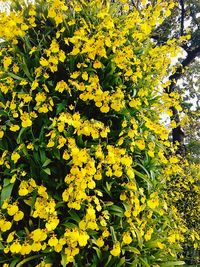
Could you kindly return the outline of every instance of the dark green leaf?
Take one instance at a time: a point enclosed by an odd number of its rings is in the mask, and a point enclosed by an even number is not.
[[[77,222],[79,223],[81,220],[77,213],[73,210],[70,210],[69,213],[72,219]]]

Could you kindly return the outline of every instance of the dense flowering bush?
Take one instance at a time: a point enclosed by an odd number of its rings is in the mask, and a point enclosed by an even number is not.
[[[0,36],[2,40],[0,54],[1,63],[0,68],[0,144],[1,196],[0,229],[1,236],[0,251],[0,261],[3,266],[103,266],[108,267],[119,266],[172,266],[182,263],[176,261],[176,255],[180,251],[186,229],[175,208],[171,208],[166,197],[166,184],[169,178],[163,167],[177,162],[176,155],[166,156],[171,144],[167,141],[169,132],[160,122],[160,112],[170,113],[170,107],[175,105],[179,108],[177,95],[173,93],[169,96],[161,91],[169,84],[164,79],[170,71],[171,60],[179,51],[173,40],[156,47],[151,38],[151,33],[169,14],[174,5],[172,1],[157,0],[151,5],[142,0],[139,10],[124,0],[115,2],[95,0],[87,1],[37,0],[34,4],[12,1],[11,12],[0,14]]]
[[[185,261],[189,264],[196,264],[200,262],[199,252],[200,248],[200,183],[199,164],[189,164],[187,160],[183,160],[180,156],[177,160],[165,168],[164,172],[165,178],[169,181],[168,186],[167,194],[166,196],[168,204],[171,205],[171,208],[176,210],[181,218],[182,218],[185,229],[184,239],[182,245],[184,248],[183,256]]]

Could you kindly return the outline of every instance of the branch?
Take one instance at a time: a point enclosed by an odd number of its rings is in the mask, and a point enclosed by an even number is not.
[[[181,62],[181,66],[176,69],[176,72],[169,77],[169,80],[172,81],[170,87],[167,89],[166,90],[167,93],[169,93],[173,92],[174,88],[175,85],[177,80],[181,77],[183,73],[182,70],[187,66],[192,63],[199,54],[200,52],[200,46],[198,46],[198,47],[191,51],[187,50],[186,52],[188,53],[187,57]]]
[[[169,88],[166,88],[165,91],[168,95],[169,94],[174,91],[175,86],[177,81],[183,74],[182,70],[187,66],[193,62],[195,58],[199,55],[200,51],[200,46],[195,49],[191,51],[187,51],[188,54],[186,58],[182,61],[181,66],[176,69],[176,72],[169,77],[169,80],[171,80],[171,84],[170,84]],[[177,122],[177,127],[173,129],[172,130],[173,143],[176,144],[177,141],[179,144],[176,153],[183,155],[187,152],[186,151],[184,143],[184,133],[179,123],[180,123],[179,113],[175,106],[173,106],[170,108],[172,112],[171,120],[175,120],[176,124]]]
[[[184,21],[185,11],[184,4],[184,0],[180,0],[181,12],[181,24],[180,35],[183,35],[184,33]]]

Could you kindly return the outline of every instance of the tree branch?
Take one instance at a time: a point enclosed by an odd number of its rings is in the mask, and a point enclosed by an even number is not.
[[[180,0],[181,12],[181,24],[180,35],[183,35],[184,33],[184,23],[185,11],[184,4],[184,0]]]
[[[193,50],[192,51],[188,49],[186,52],[188,53],[186,58],[181,62],[181,66],[177,68],[175,73],[170,76],[169,79],[171,81],[171,85],[170,86],[166,91],[168,93],[169,93],[173,92],[174,88],[175,85],[177,80],[180,79],[183,74],[182,70],[187,66],[191,64],[200,53],[200,46],[199,46]]]
[[[169,94],[174,91],[175,87],[177,81],[183,74],[182,70],[187,66],[192,63],[199,54],[200,52],[200,46],[195,49],[191,51],[187,51],[188,53],[187,57],[182,61],[181,66],[177,68],[175,73],[170,76],[169,79],[171,82],[170,86],[164,90],[168,94]],[[178,155],[179,154],[185,155],[186,151],[184,143],[184,137],[185,135],[179,124],[180,122],[179,113],[177,109],[174,106],[170,108],[172,112],[172,116],[170,117],[171,121],[173,120],[176,122],[177,126],[176,128],[172,129],[172,134],[173,142],[175,145],[177,141],[179,143],[177,151]]]

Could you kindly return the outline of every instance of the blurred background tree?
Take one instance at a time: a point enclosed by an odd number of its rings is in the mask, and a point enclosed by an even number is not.
[[[177,110],[175,106],[171,106],[171,114],[170,118],[171,122],[175,122],[176,126],[172,129],[171,136],[169,137],[174,144],[178,141],[177,154],[181,155],[189,161],[189,168],[192,173],[196,167],[198,169],[200,162],[200,115],[200,42],[200,0],[176,0],[176,5],[171,12],[171,15],[165,19],[163,23],[153,32],[152,37],[154,40],[156,45],[164,44],[174,38],[178,41],[183,36],[191,35],[181,46],[182,54],[178,60],[176,67],[173,73],[169,73],[169,77],[171,84],[166,88],[165,92],[170,96],[171,93],[176,92],[180,95],[182,111]],[[179,189],[181,188],[181,197],[176,200],[172,200],[173,203],[182,215],[187,227],[191,229],[195,229],[199,233],[199,212],[192,214],[188,214],[189,210],[193,210],[200,209],[193,203],[197,203],[196,199],[199,199],[199,190],[193,190],[199,188],[200,182],[198,176],[193,184],[188,183],[190,175],[184,177],[177,177],[174,185],[169,185],[169,192],[173,197],[174,190],[178,194]],[[200,252],[197,248],[196,252],[191,244],[190,246],[189,242],[184,244],[184,256],[187,264],[196,264],[200,263]],[[132,4],[139,9],[142,1],[138,0],[132,0]],[[150,2],[156,5],[157,1],[151,0]],[[180,187],[178,190],[176,186]]]
[[[171,14],[163,23],[160,27],[158,27],[152,36],[157,44],[166,43],[169,39],[174,38],[178,39],[185,35],[190,34],[191,38],[182,45],[183,57],[178,60],[180,64],[170,76],[171,84],[165,91],[169,94],[172,92],[178,92],[181,97],[181,102],[182,112],[178,111],[175,106],[171,108],[172,113],[171,120],[176,122],[176,127],[172,131],[172,136],[173,142],[179,141],[180,143],[177,152],[187,158],[190,164],[191,172],[195,167],[195,163],[197,167],[200,162],[200,115],[200,60],[200,4],[199,0],[177,0],[177,5],[173,10]],[[174,203],[188,226],[191,230],[194,229],[199,233],[199,213],[191,213],[198,208],[193,204],[198,202],[199,194],[199,178],[197,177],[194,184],[189,185],[187,179],[190,176],[186,177],[181,177],[177,178],[176,185],[183,184],[182,197]],[[197,248],[196,252],[189,242],[184,244],[184,257],[187,264],[200,264],[200,252]],[[186,119],[184,125],[181,122],[181,118],[184,113],[186,115]]]

